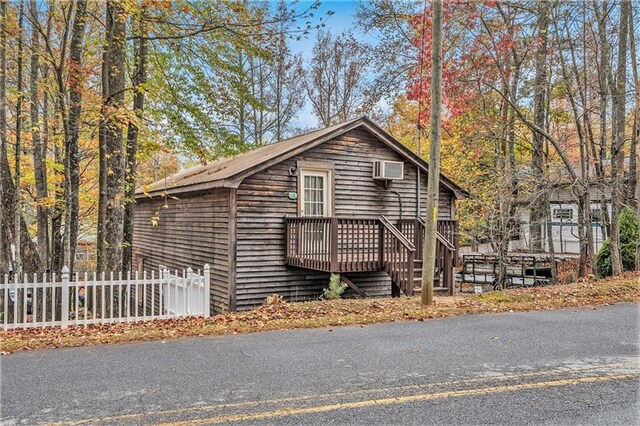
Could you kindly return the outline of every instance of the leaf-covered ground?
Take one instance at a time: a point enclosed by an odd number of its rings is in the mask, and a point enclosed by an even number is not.
[[[0,331],[0,353],[5,354],[16,351],[150,340],[162,340],[190,336],[205,336],[303,328],[332,327],[346,325],[363,325],[377,323],[403,321],[420,321],[457,315],[514,311],[539,310],[604,305],[622,302],[640,302],[640,274],[634,273],[597,281],[585,281],[568,285],[560,285],[486,293],[479,295],[470,295],[436,298],[435,305],[429,308],[421,307],[419,298],[351,299],[297,303],[281,303],[263,306],[252,311],[217,315],[208,319],[200,318],[187,318],[136,323],[90,326],[75,326],[65,330],[55,328]]]

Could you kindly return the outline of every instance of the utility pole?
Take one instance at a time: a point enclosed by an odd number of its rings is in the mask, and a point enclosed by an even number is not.
[[[440,169],[441,120],[442,72],[442,24],[443,4],[442,0],[433,0],[432,44],[431,101],[430,130],[430,151],[426,206],[425,210],[426,216],[426,225],[423,251],[424,261],[422,273],[421,303],[428,306],[433,305],[433,296],[437,234],[439,179]]]

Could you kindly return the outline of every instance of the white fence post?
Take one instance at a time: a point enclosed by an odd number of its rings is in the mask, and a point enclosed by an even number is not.
[[[209,264],[205,264],[203,272],[204,278],[204,317],[206,318],[210,317],[210,268]]]
[[[163,316],[165,315],[165,310],[168,315],[168,306],[171,298],[170,296],[171,290],[171,286],[169,280],[170,275],[168,269],[162,269],[162,278],[160,282],[161,284],[159,312],[160,315]],[[166,282],[166,291],[164,291],[164,298],[163,296],[163,292],[162,288]]]
[[[184,292],[185,290],[185,305],[184,309],[185,315],[192,315],[192,308],[191,303],[194,297],[193,292],[193,270],[190,266],[187,269],[187,278],[185,287]],[[199,286],[198,289],[199,292]]]
[[[68,328],[69,312],[69,268],[65,265],[62,270],[61,281],[62,288],[61,307],[61,325],[62,329]]]

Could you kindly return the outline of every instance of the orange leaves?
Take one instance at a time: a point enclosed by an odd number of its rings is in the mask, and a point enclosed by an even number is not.
[[[421,306],[418,298],[344,299],[295,303],[276,303],[262,306],[252,311],[220,314],[207,319],[196,317],[135,323],[125,323],[108,325],[74,326],[64,330],[56,328],[17,330],[0,332],[0,353],[4,354],[21,350],[78,346],[135,341],[158,340],[191,336],[205,336],[303,328],[318,328],[345,325],[362,325],[385,322],[408,321],[422,321],[434,318],[468,314],[552,309],[604,305],[621,302],[640,301],[640,273],[629,273],[613,278],[596,281],[585,281],[569,285],[558,285],[471,295],[436,298],[435,306],[427,308]]]

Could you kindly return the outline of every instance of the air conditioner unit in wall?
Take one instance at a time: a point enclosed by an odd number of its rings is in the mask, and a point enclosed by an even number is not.
[[[373,162],[373,179],[378,180],[402,180],[404,171],[404,163],[397,161],[378,160]]]

